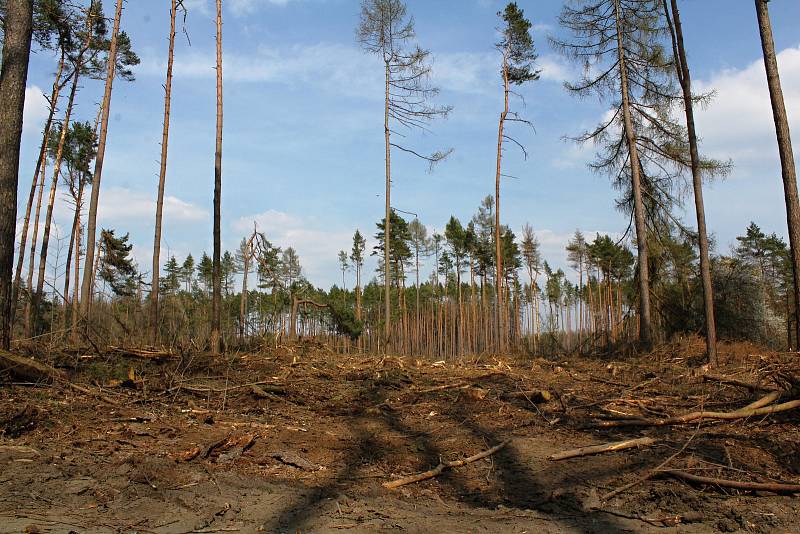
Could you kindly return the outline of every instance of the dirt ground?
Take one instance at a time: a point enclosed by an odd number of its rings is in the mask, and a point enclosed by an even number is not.
[[[67,385],[24,384],[3,373],[0,389],[0,533],[68,533],[365,532],[388,531],[422,533],[507,532],[567,533],[652,532],[799,532],[798,497],[690,484],[661,473],[602,503],[600,496],[633,481],[674,455],[668,467],[725,479],[800,483],[798,415],[793,411],[754,418],[670,426],[596,428],[596,423],[610,418],[654,418],[705,409],[730,412],[764,395],[738,386],[703,380],[692,359],[702,352],[702,343],[694,340],[629,359],[566,357],[555,361],[529,357],[473,359],[465,362],[424,362],[408,358],[335,355],[311,344],[213,358],[196,354],[158,362],[113,353],[102,357],[79,351],[37,357],[65,370],[84,392]],[[791,389],[796,356],[775,354],[742,344],[722,347],[722,366],[715,374]],[[381,484],[483,451],[510,438],[509,444],[497,453],[431,479],[391,490]],[[566,449],[645,436],[656,439],[653,446],[552,462],[547,456]],[[549,401],[532,392],[548,391]]]

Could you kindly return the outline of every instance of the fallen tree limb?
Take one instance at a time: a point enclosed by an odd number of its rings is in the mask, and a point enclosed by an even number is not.
[[[705,374],[707,375],[703,375],[703,381],[709,382],[713,382],[745,388],[751,391],[775,391],[775,388],[765,386],[751,383],[732,378]]]
[[[0,368],[5,369],[13,375],[21,379],[37,382],[42,381],[51,382],[62,381],[66,380],[66,376],[63,372],[43,363],[30,358],[14,354],[6,351],[0,350]]]
[[[697,483],[729,488],[754,491],[762,491],[776,493],[800,493],[800,484],[786,483],[767,483],[747,482],[716,478],[701,476],[678,470],[663,470],[662,473],[678,478]]]
[[[743,408],[732,412],[697,411],[678,416],[660,419],[637,419],[604,421],[596,423],[591,426],[604,428],[626,426],[663,426],[688,423],[711,419],[726,420],[732,420],[750,417],[765,415],[787,411],[800,407],[800,399],[798,399],[775,405],[765,406],[779,397],[779,392],[773,392]]]
[[[554,461],[558,461],[571,458],[580,457],[608,452],[623,450],[636,447],[648,446],[654,444],[657,440],[648,437],[634,439],[578,448],[565,451],[548,456],[548,460]]]
[[[640,476],[635,480],[616,489],[606,493],[600,497],[601,502],[605,502],[618,495],[648,480],[656,475],[667,465],[684,451],[696,436],[699,430],[699,424],[695,431],[683,445],[680,449],[671,455],[657,466],[646,473]]]
[[[383,486],[389,489],[393,489],[432,478],[436,477],[446,470],[468,464],[490,456],[494,454],[505,447],[511,440],[507,439],[499,444],[482,452],[461,460],[445,462],[441,462],[433,469],[393,481],[384,483]]]
[[[259,381],[250,383],[230,386],[221,388],[215,387],[206,387],[181,384],[168,389],[167,392],[182,390],[193,393],[221,393],[239,389],[258,387],[263,392],[282,394],[285,394],[285,389],[281,386],[275,385],[268,381]]]

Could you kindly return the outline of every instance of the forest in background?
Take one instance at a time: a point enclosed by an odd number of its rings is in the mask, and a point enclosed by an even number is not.
[[[391,206],[391,157],[401,155],[417,158],[433,172],[436,165],[445,165],[452,148],[430,151],[404,144],[403,131],[427,130],[453,110],[435,102],[439,90],[430,84],[433,54],[417,44],[413,17],[399,0],[362,1],[355,37],[367,54],[375,55],[385,74],[385,217],[373,227],[355,230],[351,249],[339,252],[341,282],[326,290],[306,279],[298,253],[291,247],[278,248],[255,226],[234,251],[221,251],[219,206],[222,189],[222,10],[217,3],[217,136],[215,172],[214,250],[180,258],[160,254],[168,149],[175,36],[192,24],[184,2],[172,0],[152,268],[135,264],[125,228],[97,228],[97,214],[113,83],[134,82],[138,57],[122,23],[123,1],[117,0],[113,19],[105,15],[101,1],[36,0],[29,5],[32,44],[55,59],[50,107],[19,233],[4,225],[4,266],[15,266],[4,279],[3,342],[97,343],[219,350],[239,346],[274,346],[297,336],[316,338],[342,352],[394,353],[451,359],[466,355],[505,352],[532,354],[631,352],[695,333],[706,337],[706,356],[713,364],[717,340],[747,340],[786,350],[796,349],[798,324],[798,217],[796,180],[766,1],[755,1],[786,191],[789,244],[776,234],[765,235],[755,222],[743,230],[730,254],[712,251],[706,229],[702,195],[703,181],[727,174],[736,162],[707,159],[699,151],[692,108],[713,104],[713,95],[693,93],[677,0],[566,1],[559,22],[572,38],[550,39],[549,45],[585,69],[580,77],[564,86],[578,98],[597,98],[610,108],[602,123],[571,138],[598,151],[589,168],[608,177],[619,193],[617,206],[631,221],[620,235],[583,235],[578,229],[567,246],[569,270],[555,269],[542,256],[534,228],[512,229],[502,223],[501,192],[505,151],[528,152],[514,132],[534,126],[524,115],[523,96],[533,97],[541,71],[528,17],[514,1],[498,14],[498,81],[504,104],[499,118],[495,186],[469,220],[425,221]],[[12,17],[26,17],[24,2],[2,2],[4,51],[24,52],[26,25],[8,24]],[[102,82],[106,88],[94,122],[71,119],[83,83]],[[74,214],[68,232],[54,234],[54,203],[64,202]],[[677,216],[692,200],[696,210],[693,225]],[[364,272],[365,257],[378,258],[377,272]],[[4,65],[17,66],[16,56],[4,54]],[[367,249],[365,235],[374,237],[375,247]]]

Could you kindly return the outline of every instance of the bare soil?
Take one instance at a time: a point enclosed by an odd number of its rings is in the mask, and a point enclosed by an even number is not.
[[[714,477],[738,480],[800,482],[800,436],[796,412],[729,421],[666,427],[592,428],[604,418],[649,417],[686,413],[700,408],[728,411],[747,405],[764,393],[704,380],[693,364],[703,347],[696,339],[628,359],[568,357],[555,361],[529,357],[483,358],[457,363],[432,363],[407,358],[334,355],[312,344],[218,357],[197,355],[159,362],[119,355],[99,356],[76,351],[37,357],[69,372],[72,382],[91,389],[91,395],[63,385],[19,384],[6,374],[0,387],[0,533],[56,533],[367,532],[384,531],[434,533],[493,532],[747,532],[800,532],[798,497],[694,485],[660,474],[603,503],[599,496],[632,481],[677,452],[669,467]],[[722,347],[721,375],[791,389],[795,358],[740,344]],[[512,442],[496,454],[428,480],[389,491],[382,483],[486,450],[510,437]],[[645,436],[656,438],[655,446],[551,462],[546,456],[566,449]],[[548,390],[553,399],[543,402],[519,391]]]

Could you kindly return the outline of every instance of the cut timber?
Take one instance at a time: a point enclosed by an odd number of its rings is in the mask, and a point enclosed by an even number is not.
[[[748,389],[752,391],[774,391],[775,388],[747,382],[731,378],[720,376],[705,374],[707,375],[703,375],[703,381],[712,382],[716,382],[721,384],[737,386]]]
[[[669,470],[661,472],[669,475],[692,482],[742,490],[761,491],[776,493],[800,493],[800,484],[786,483],[766,483],[746,482],[716,478],[701,476],[678,470]]]
[[[52,367],[27,357],[17,355],[6,351],[0,350],[0,368],[6,370],[15,376],[21,379],[33,382],[53,382],[66,380],[66,375],[62,372]]]
[[[446,462],[441,462],[433,469],[414,475],[389,482],[384,483],[383,486],[389,489],[395,489],[399,487],[436,477],[446,470],[449,469],[462,466],[474,462],[492,455],[505,447],[511,440],[508,439],[493,447],[482,452],[461,460]]]
[[[637,447],[642,447],[654,444],[657,440],[648,437],[634,439],[579,448],[565,451],[549,456],[547,460],[555,461],[584,456],[616,451]]]
[[[710,419],[729,420],[765,415],[787,411],[800,407],[800,398],[780,404],[765,406],[779,397],[778,392],[772,392],[760,399],[741,409],[731,412],[698,411],[678,416],[661,419],[640,419],[603,421],[591,426],[596,427],[645,426],[663,426],[688,423]]]

